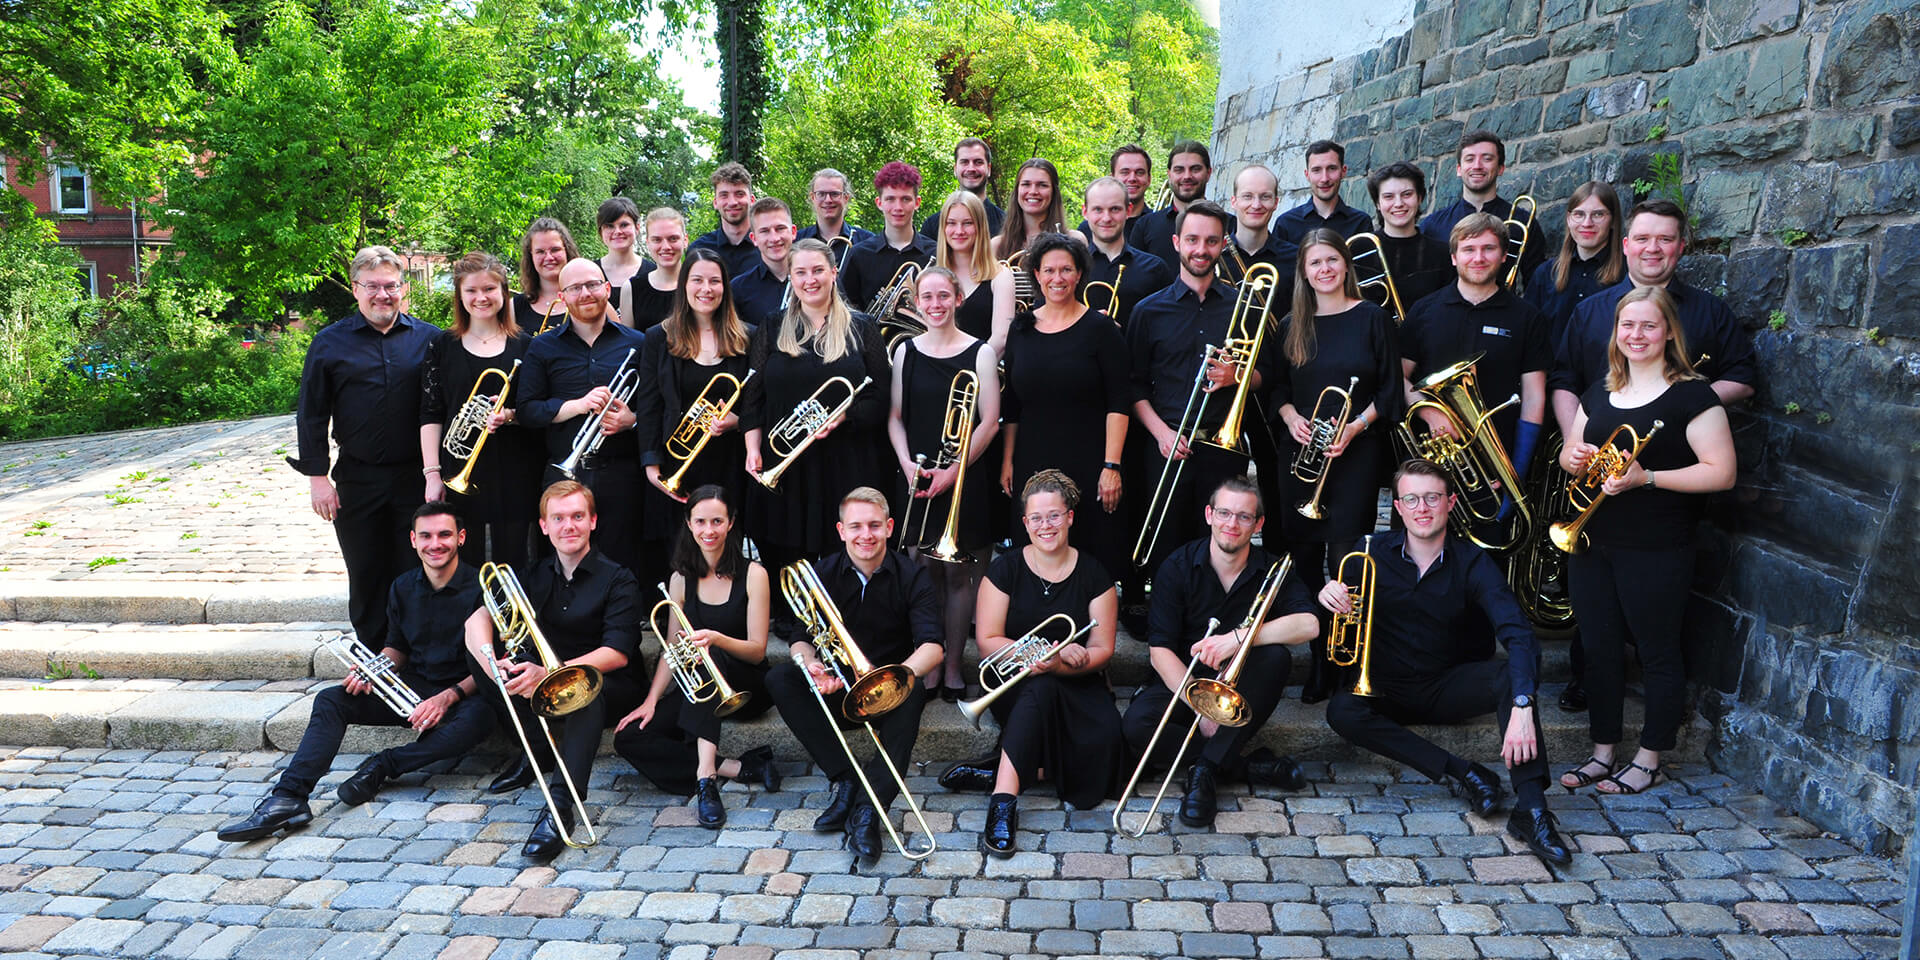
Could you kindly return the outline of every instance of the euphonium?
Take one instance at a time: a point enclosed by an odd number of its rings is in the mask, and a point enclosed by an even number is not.
[[[939,450],[930,469],[939,470],[957,466],[954,482],[949,492],[949,507],[944,525],[936,542],[929,544],[926,539],[926,527],[931,515],[933,497],[909,497],[901,525],[902,546],[920,547],[929,558],[945,562],[959,562],[970,559],[958,546],[957,537],[964,485],[974,430],[975,404],[978,394],[978,377],[972,370],[960,370],[951,382]],[[928,489],[932,479],[916,475],[913,485],[915,492]],[[912,519],[917,508],[920,515],[917,529]],[[924,457],[917,461],[917,468],[925,468]]]
[[[1345,430],[1352,412],[1351,390],[1355,390],[1359,377],[1353,376],[1347,389],[1329,385],[1321,391],[1311,416],[1310,439],[1297,453],[1292,466],[1293,475],[1302,482],[1313,484],[1313,495],[1296,506],[1297,512],[1308,519],[1323,520],[1326,514],[1320,502],[1331,460],[1327,453]],[[1339,408],[1332,416],[1324,416],[1328,404],[1338,402]]]
[[[1084,286],[1080,296],[1081,302],[1090,309],[1098,309],[1093,302],[1097,287],[1108,290],[1107,308],[1101,312],[1118,322],[1119,310],[1121,304],[1119,287],[1127,264],[1119,264],[1112,281],[1091,281]]]
[[[1354,695],[1364,697],[1373,696],[1370,674],[1372,615],[1372,601],[1375,595],[1376,563],[1367,551],[1372,535],[1367,535],[1358,549],[1343,556],[1336,568],[1336,580],[1346,586],[1351,609],[1346,613],[1334,613],[1331,619],[1326,657],[1333,665],[1344,668],[1358,666],[1359,675],[1351,690]],[[1348,580],[1347,569],[1350,562],[1358,564],[1358,584],[1353,584]]]
[[[1424,378],[1415,388],[1423,398],[1410,405],[1397,431],[1412,456],[1434,462],[1447,471],[1458,500],[1450,521],[1456,532],[1485,549],[1504,550],[1520,543],[1532,527],[1531,510],[1522,484],[1491,420],[1501,410],[1520,402],[1517,393],[1495,408],[1485,409],[1477,388],[1475,369],[1479,354]],[[1512,497],[1514,516],[1505,540],[1490,539],[1475,527],[1499,523],[1503,495]],[[1452,437],[1430,432],[1419,414],[1424,408],[1439,411],[1452,425]]]
[[[1386,309],[1397,326],[1405,319],[1405,311],[1385,256],[1383,242],[1378,235],[1369,232],[1354,235],[1347,240],[1352,268],[1355,274],[1356,284],[1362,296]]]
[[[650,611],[647,619],[662,643],[662,660],[672,671],[675,680],[687,702],[694,704],[715,700],[714,717],[724,717],[735,712],[750,700],[750,692],[732,690],[708,649],[689,640],[694,630],[681,605],[672,599],[665,582],[656,585],[663,596]],[[663,612],[670,614],[674,623],[663,624],[660,618]]]
[[[409,719],[422,700],[399,676],[394,662],[383,654],[372,654],[356,640],[344,635],[335,635],[323,642],[323,646],[351,671],[367,682],[376,696],[390,709],[403,719]]]
[[[871,377],[864,378],[859,387],[854,387],[845,377],[835,376],[822,383],[809,398],[802,401],[767,433],[767,445],[779,462],[771,468],[752,476],[769,490],[776,489],[782,475],[817,438],[818,433],[846,413],[859,393],[872,383]],[[821,399],[828,389],[837,384],[847,391],[847,396],[830,409]]]
[[[444,484],[447,489],[465,495],[471,488],[470,477],[480,452],[490,434],[487,425],[492,416],[499,414],[505,408],[512,379],[523,361],[516,359],[504,374],[496,368],[487,368],[477,377],[468,397],[452,422],[448,425],[442,446],[454,456],[467,461],[459,473]],[[501,377],[501,385],[497,396],[480,395],[480,388],[490,375]]]
[[[923,264],[908,262],[900,265],[890,279],[876,294],[866,311],[878,326],[887,343],[889,354],[900,340],[926,332],[926,328],[919,316],[913,300],[913,291]]]
[[[1535,626],[1544,630],[1558,630],[1572,626],[1575,619],[1571,605],[1565,555],[1551,544],[1551,526],[1573,519],[1576,514],[1566,488],[1572,477],[1558,464],[1563,441],[1555,432],[1542,446],[1529,466],[1526,483],[1535,510],[1534,530],[1523,545],[1508,558],[1508,579],[1517,601]]]
[[[673,474],[662,481],[662,486],[678,496],[685,473],[713,436],[711,427],[727,416],[743,395],[745,383],[753,377],[756,371],[749,370],[744,378],[737,378],[725,372],[716,373],[707,383],[665,442],[666,454],[681,463]],[[708,397],[718,387],[732,389],[729,395],[717,401]]]
[[[1239,293],[1220,352],[1220,361],[1234,368],[1235,393],[1225,419],[1212,435],[1200,438],[1202,442],[1243,455],[1248,452],[1243,435],[1243,421],[1251,393],[1254,367],[1263,345],[1271,314],[1271,295],[1280,280],[1277,267],[1266,263],[1256,263],[1247,269],[1239,285]]]
[[[1513,201],[1508,219],[1504,223],[1507,242],[1506,252],[1512,263],[1504,278],[1504,285],[1510,289],[1516,289],[1521,277],[1523,257],[1537,212],[1537,202],[1529,195],[1522,194]],[[1522,203],[1526,205],[1525,212],[1521,210]]]
[[[1548,531],[1553,545],[1565,553],[1577,553],[1585,547],[1583,528],[1608,495],[1601,486],[1608,479],[1623,476],[1652,438],[1664,425],[1663,420],[1655,420],[1647,433],[1641,436],[1630,424],[1622,424],[1614,429],[1587,462],[1581,474],[1568,483],[1566,491],[1578,513],[1572,521],[1554,524]],[[1613,444],[1624,430],[1632,447],[1624,451]]]
[[[994,701],[1030,674],[1034,666],[1051,658],[1068,645],[1085,635],[1099,623],[1091,618],[1085,626],[1075,629],[1073,619],[1065,613],[1056,613],[1043,620],[1022,636],[982,660],[979,666],[979,681],[986,693],[974,700],[959,702],[959,711],[978,728],[983,714]],[[1070,634],[1058,641],[1047,641],[1041,632],[1056,621],[1064,622]]]
[[[780,575],[781,589],[796,618],[806,630],[821,662],[846,685],[847,693],[842,710],[847,719],[859,722],[870,721],[899,707],[915,691],[915,679],[911,669],[902,664],[874,667],[867,659],[843,623],[839,611],[810,562],[802,560],[783,568]]]
[[[576,434],[568,457],[554,467],[568,479],[576,479],[576,471],[583,460],[597,452],[606,437],[603,428],[615,405],[625,405],[630,402],[638,386],[638,371],[632,367],[636,349],[630,348],[608,385],[610,396],[608,402],[592,415],[583,417],[583,422]]]

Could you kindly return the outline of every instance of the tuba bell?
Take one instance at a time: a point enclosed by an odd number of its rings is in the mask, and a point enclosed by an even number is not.
[[[1531,512],[1525,491],[1491,419],[1502,410],[1520,402],[1518,393],[1492,409],[1485,408],[1478,392],[1475,367],[1481,354],[1425,377],[1414,389],[1423,397],[1410,405],[1396,432],[1413,457],[1432,461],[1446,471],[1459,498],[1449,522],[1454,531],[1484,549],[1505,551],[1523,541],[1532,525]],[[1438,411],[1452,427],[1452,437],[1431,432],[1419,413],[1427,408]],[[1499,529],[1503,495],[1512,497],[1514,514],[1510,527]]]
[[[457,415],[449,425],[442,445],[447,452],[466,461],[459,473],[444,483],[445,488],[461,494],[469,493],[471,487],[470,476],[490,431],[486,428],[490,419],[505,409],[512,380],[522,362],[517,358],[504,374],[497,368],[487,368],[481,372]],[[497,396],[481,395],[480,387],[491,376],[499,377],[501,382]]]

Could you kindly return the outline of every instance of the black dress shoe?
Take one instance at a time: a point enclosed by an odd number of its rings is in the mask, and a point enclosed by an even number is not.
[[[1274,785],[1289,791],[1304,790],[1309,784],[1302,768],[1291,755],[1274,756],[1268,748],[1262,748],[1247,758],[1247,778],[1249,783],[1264,783]]]
[[[1497,810],[1504,798],[1504,790],[1497,775],[1482,765],[1474,764],[1469,766],[1465,773],[1453,778],[1467,796],[1471,807],[1482,817],[1489,816]]]
[[[775,766],[771,747],[763,745],[752,749],[739,756],[740,774],[736,779],[743,782],[759,782],[767,792],[778,792],[782,782],[782,777]]]
[[[1211,765],[1203,761],[1195,763],[1189,773],[1186,791],[1180,806],[1179,817],[1182,822],[1191,827],[1208,827],[1213,823],[1217,812],[1217,796],[1215,771]]]
[[[359,806],[373,799],[390,775],[385,752],[375,754],[362,764],[351,777],[341,783],[337,789],[337,796],[342,803],[348,806]]]
[[[1584,712],[1588,707],[1588,697],[1583,685],[1580,681],[1576,680],[1569,683],[1560,696],[1558,702],[1562,710],[1568,712]]]
[[[850,780],[839,780],[832,783],[830,787],[830,797],[828,805],[814,823],[814,830],[819,831],[830,831],[844,828],[853,802],[854,787]]]
[[[940,697],[944,702],[952,704],[957,704],[960,700],[965,692],[965,687],[957,687],[941,686],[939,693]]]
[[[720,796],[717,777],[706,777],[698,781],[695,795],[698,824],[708,829],[717,830],[726,824],[727,814]]]
[[[855,806],[847,816],[845,829],[847,846],[857,857],[870,864],[880,856],[880,834],[877,811],[869,804],[864,802]]]
[[[244,842],[266,837],[280,830],[301,827],[311,822],[312,814],[308,803],[304,800],[272,795],[259,802],[250,816],[222,826],[216,833],[218,839],[225,842]]]
[[[958,792],[990,792],[996,779],[998,754],[993,756],[962,761],[952,764],[939,776],[938,783],[944,788]]]
[[[1571,862],[1571,852],[1562,837],[1558,834],[1556,821],[1551,812],[1543,807],[1512,810],[1506,829],[1509,835],[1525,843],[1532,853],[1543,860],[1558,865],[1565,865]]]
[[[556,825],[551,812],[544,812],[534,826],[523,848],[523,856],[529,859],[543,862],[552,860],[560,853],[564,846],[564,842]],[[569,831],[574,827],[574,817],[569,813],[562,813],[562,820]]]
[[[524,755],[517,759],[515,763],[493,780],[487,788],[488,794],[502,794],[531,785],[534,780],[534,769]]]
[[[996,793],[991,796],[986,815],[985,825],[979,839],[979,845],[982,852],[1000,858],[1010,858],[1016,851],[1016,834],[1018,821],[1017,798],[1014,794]]]

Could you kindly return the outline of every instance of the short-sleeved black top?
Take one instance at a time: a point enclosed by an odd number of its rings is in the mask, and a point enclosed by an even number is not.
[[[1696,417],[1721,403],[1718,396],[1706,380],[1688,380],[1673,384],[1653,401],[1635,408],[1616,407],[1604,382],[1595,383],[1581,399],[1587,418],[1584,441],[1601,445],[1618,425],[1626,423],[1643,437],[1656,419],[1664,422],[1636,460],[1645,469],[1657,471],[1680,469],[1700,462],[1686,438],[1687,425]],[[1707,496],[1656,488],[1630,490],[1606,499],[1583,529],[1592,544],[1646,549],[1692,546]],[[1620,446],[1631,449],[1623,433]]]
[[[1050,616],[1064,614],[1073,619],[1076,629],[1086,625],[1092,602],[1114,586],[1113,579],[1090,553],[1078,550],[1074,567],[1065,579],[1057,582],[1044,580],[1027,565],[1024,548],[1001,553],[989,566],[986,577],[1009,598],[1003,635],[1018,639]],[[1057,641],[1063,634],[1050,627],[1047,636]]]

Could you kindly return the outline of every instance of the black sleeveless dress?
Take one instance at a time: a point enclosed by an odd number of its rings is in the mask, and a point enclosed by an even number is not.
[[[902,351],[902,417],[911,454],[925,454],[930,467],[938,457],[953,380],[962,371],[975,372],[983,342],[975,342],[953,357],[934,357],[920,352],[912,340],[907,340]],[[972,552],[996,540],[1000,530],[991,526],[987,497],[997,482],[999,459],[984,453],[967,466],[957,527],[957,537],[961,550]],[[924,538],[916,531],[901,531],[902,542],[913,546],[916,540],[937,541],[951,510],[951,491],[934,498],[927,506],[927,523]],[[896,491],[901,507],[897,515],[904,517],[913,485],[904,478]],[[978,429],[980,414],[977,404],[972,416]]]
[[[469,533],[460,553],[463,561],[477,564],[488,560],[516,564],[526,563],[544,466],[544,434],[540,431],[510,423],[487,438],[474,463],[466,495],[447,490],[446,498],[460,514]],[[442,482],[454,479],[468,463],[445,450],[444,429],[456,418],[480,376],[490,368],[505,373],[524,357],[533,337],[523,328],[517,336],[507,339],[502,353],[491,357],[478,357],[467,350],[459,335],[450,330],[442,333],[430,346],[422,370],[421,424],[435,423],[443,427],[443,443],[438,452]],[[518,405],[519,372],[508,387],[508,410]],[[499,387],[499,378],[489,376],[482,392],[495,395]]]

